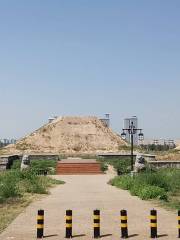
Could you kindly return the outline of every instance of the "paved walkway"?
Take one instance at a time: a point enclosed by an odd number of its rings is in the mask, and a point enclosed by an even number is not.
[[[120,238],[119,217],[119,210],[124,208],[128,210],[129,234],[132,240],[140,239],[144,240],[149,239],[149,212],[151,208],[156,207],[158,210],[158,234],[160,235],[160,239],[177,239],[177,218],[175,214],[155,206],[148,202],[142,201],[135,197],[130,196],[127,191],[120,190],[107,184],[108,180],[113,176],[110,175],[92,175],[88,176],[56,176],[66,182],[66,184],[58,186],[52,189],[51,194],[38,201],[34,202],[28,207],[16,219],[0,236],[0,240],[31,240],[36,239],[36,214],[38,209],[41,208],[45,210],[45,239],[54,240],[60,240],[64,239],[64,215],[66,209],[73,209],[73,233],[75,239],[84,240],[92,239],[93,232],[92,231],[92,214],[94,209],[99,208],[101,211],[101,231],[102,239],[109,240],[115,240]]]

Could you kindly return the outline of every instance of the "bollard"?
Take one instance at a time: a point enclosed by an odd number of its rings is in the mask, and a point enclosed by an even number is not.
[[[43,238],[44,232],[44,210],[38,210],[37,223],[37,238]]]
[[[150,211],[150,224],[151,234],[151,238],[157,238],[157,211],[153,209],[153,210]]]
[[[178,218],[177,216],[178,220],[178,238],[180,238],[180,209],[178,212]]]
[[[72,210],[66,210],[66,233],[65,236],[66,234],[65,238],[72,238]]]
[[[94,238],[100,238],[100,210],[94,210],[94,217],[93,215],[94,219],[93,218],[94,221]]]
[[[128,238],[128,232],[127,217],[127,211],[126,210],[122,210],[120,211],[120,215],[121,225],[120,223],[121,229],[121,238]]]

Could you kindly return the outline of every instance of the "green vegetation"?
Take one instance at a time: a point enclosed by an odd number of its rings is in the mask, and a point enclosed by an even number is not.
[[[47,160],[41,159],[43,160],[39,159],[41,160],[31,160],[30,163],[30,167],[32,170],[33,171],[38,172],[40,170],[44,170],[48,172],[48,174],[55,174],[55,172],[57,161],[55,160]],[[20,169],[21,162],[20,160],[16,160],[13,162],[12,169]]]
[[[34,170],[44,170],[48,171],[49,174],[55,174],[55,172],[57,161],[55,160],[32,160],[31,163],[31,168]]]
[[[128,173],[131,171],[131,164],[130,166],[131,161],[130,157],[107,157],[105,158],[99,158],[98,161],[100,161],[103,165],[107,166],[107,164],[111,165],[116,169],[119,174],[123,174]]]
[[[42,194],[48,194],[48,189],[56,184],[63,184],[63,181],[56,180],[46,176],[38,176],[33,169],[21,171],[18,169],[14,169],[1,172],[0,173],[0,206],[1,210],[0,215],[0,232],[5,228],[6,228],[11,221],[27,206],[28,206],[31,201],[35,199]],[[16,168],[21,165],[17,160],[13,167]]]
[[[12,198],[21,198],[26,193],[31,193],[46,194],[49,192],[46,190],[54,184],[58,184],[63,183],[63,182],[52,179],[52,178],[41,176],[36,175],[32,168],[31,170],[26,170],[22,171],[18,170],[11,170],[3,172],[0,173],[0,203],[4,203],[7,199]]]
[[[101,170],[102,172],[106,172],[108,169],[108,164],[104,162],[100,161],[101,166]]]
[[[147,145],[140,145],[140,148],[143,150],[148,151],[146,152],[152,151],[150,152],[155,151],[168,151],[173,149],[177,146],[175,144],[171,145],[163,144],[165,145],[159,144],[149,144]]]
[[[131,149],[131,145],[127,142],[128,145],[121,145],[117,148],[121,151],[121,150],[129,152]],[[134,145],[133,149],[136,151],[141,150],[141,147],[139,146]]]
[[[139,197],[144,200],[153,199],[163,200],[164,203],[168,206],[178,209],[180,209],[180,170],[176,169],[163,169],[155,171],[148,170],[142,173],[140,173],[132,177],[129,175],[123,175],[119,177],[115,177],[111,182],[112,185],[126,190],[129,190],[132,195],[135,195]]]

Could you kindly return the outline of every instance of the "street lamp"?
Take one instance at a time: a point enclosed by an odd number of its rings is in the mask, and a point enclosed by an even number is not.
[[[133,158],[133,135],[137,133],[137,131],[141,131],[140,132],[138,135],[139,141],[142,141],[144,138],[144,134],[142,133],[142,129],[140,129],[136,128],[133,124],[133,123],[132,121],[129,127],[129,128],[122,129],[123,131],[121,135],[122,139],[124,139],[125,141],[126,137],[126,132],[128,132],[130,136],[131,142],[131,171],[133,171],[133,166],[134,164],[133,161],[134,163]]]

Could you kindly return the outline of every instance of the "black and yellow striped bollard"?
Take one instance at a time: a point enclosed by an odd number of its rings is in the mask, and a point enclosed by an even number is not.
[[[93,218],[94,222],[94,238],[100,238],[100,210],[94,210],[94,214]]]
[[[149,237],[153,238],[157,238],[158,237],[157,234],[157,211],[153,209],[153,210],[150,211],[150,226],[151,236]]]
[[[65,238],[72,238],[72,210],[66,210],[66,231]]]
[[[127,211],[125,210],[121,210],[120,213],[121,226],[120,224],[121,228],[121,238],[128,238],[128,231],[127,216]]]
[[[37,238],[43,238],[44,232],[44,210],[38,210],[37,223]]]
[[[178,218],[177,216],[178,220],[178,238],[180,238],[180,209],[178,212]]]

